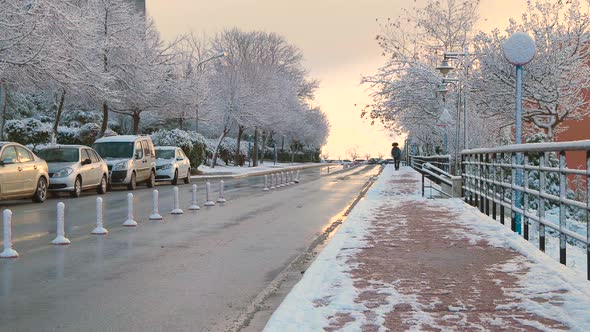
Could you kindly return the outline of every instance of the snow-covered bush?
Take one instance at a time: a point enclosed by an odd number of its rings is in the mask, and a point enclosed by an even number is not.
[[[51,134],[52,130],[51,125],[42,122],[36,119],[30,118],[18,120],[10,120],[5,123],[5,134],[8,140],[20,143],[25,145],[30,144],[34,146],[42,143],[46,143],[50,141]]]
[[[205,158],[206,144],[205,138],[201,135],[195,132],[189,132],[178,129],[167,130],[161,129],[151,134],[151,138],[156,146],[174,146],[182,148],[185,153],[189,158],[191,162],[191,166],[194,170],[201,164]]]
[[[92,145],[97,138],[100,133],[100,127],[101,126],[96,123],[86,123],[80,127],[79,138],[82,145],[86,145],[88,146]]]

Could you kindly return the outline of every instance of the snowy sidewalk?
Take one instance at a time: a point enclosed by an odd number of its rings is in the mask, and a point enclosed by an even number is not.
[[[406,166],[398,173],[388,166],[364,199],[354,209],[338,231],[276,311],[267,324],[265,331],[318,331],[489,330],[563,330],[590,331],[590,283],[585,280],[585,276],[565,267],[539,251],[531,244],[459,200],[428,200],[420,197],[420,175]]]

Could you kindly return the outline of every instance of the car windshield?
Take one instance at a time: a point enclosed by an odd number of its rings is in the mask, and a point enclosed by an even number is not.
[[[103,158],[124,158],[129,159],[133,158],[133,142],[103,142],[101,143],[94,143],[93,147],[99,155]]]
[[[174,159],[175,157],[175,150],[171,150],[157,149],[156,152],[156,158],[159,159]]]
[[[48,149],[44,149],[38,152],[39,157],[49,163],[54,162],[79,162],[79,148],[50,148]]]

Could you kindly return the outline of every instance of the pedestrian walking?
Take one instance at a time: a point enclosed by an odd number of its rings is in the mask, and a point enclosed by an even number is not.
[[[399,170],[400,164],[401,155],[401,151],[398,146],[399,144],[396,142],[395,141],[392,145],[391,155],[394,160],[394,162],[395,170]]]

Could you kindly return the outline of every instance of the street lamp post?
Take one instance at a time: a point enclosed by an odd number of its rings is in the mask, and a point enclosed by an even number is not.
[[[455,174],[459,174],[459,160],[460,138],[460,123],[461,103],[462,89],[461,80],[457,78],[448,78],[444,77],[442,81],[442,85],[437,88],[437,93],[443,94],[443,99],[447,92],[446,88],[446,84],[450,84],[454,85],[457,89],[458,94],[456,106],[457,111],[456,116],[456,122],[455,145]],[[466,131],[466,128],[463,129]]]
[[[248,167],[251,167],[252,149],[252,136],[248,134],[247,139],[248,137]]]
[[[196,65],[196,72],[198,72],[200,67],[204,64],[215,59],[216,59],[227,56],[227,52],[226,51],[222,51],[212,56],[211,57],[201,61]],[[195,132],[198,132],[198,100],[197,102],[195,112]],[[196,89],[196,90],[198,94],[198,85]]]
[[[515,123],[515,144],[522,144],[522,82],[523,66],[532,61],[536,52],[535,42],[529,35],[523,32],[516,32],[507,39],[503,46],[504,55],[508,62],[515,65],[516,83],[516,100]],[[513,212],[513,222],[512,227],[518,234],[522,234],[522,214]],[[517,186],[522,187],[523,183],[523,170],[520,168],[516,168],[515,181]],[[517,208],[522,209],[522,192],[519,190],[513,190]],[[522,153],[517,153],[516,158],[516,165],[522,164],[523,158]],[[565,246],[565,239],[560,238],[560,245]]]
[[[451,65],[449,64],[449,60],[456,60],[462,57],[465,59],[465,64],[466,76],[469,77],[470,55],[468,48],[463,52],[444,52],[444,57],[442,63],[436,68],[442,75],[446,76],[451,70],[456,69]],[[464,139],[464,148],[469,149],[467,124],[468,120],[467,101],[467,96],[465,95],[463,102],[464,115],[463,119]],[[459,147],[456,148],[459,149]]]
[[[277,161],[277,154],[276,143],[273,143],[274,153],[274,165],[276,165]]]

